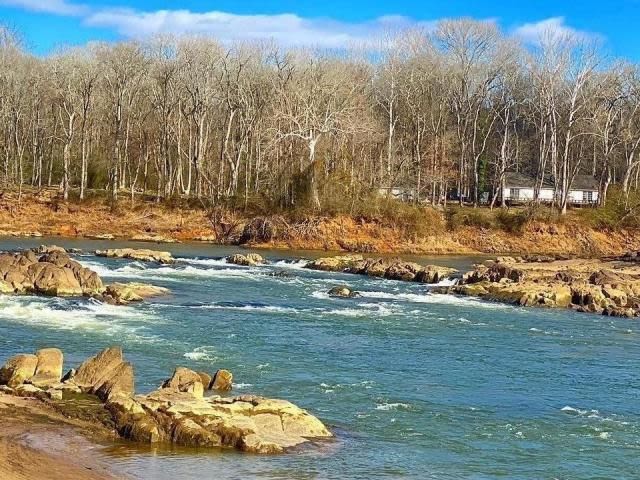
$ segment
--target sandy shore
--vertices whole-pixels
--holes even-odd
[[[69,420],[60,415],[45,409],[36,400],[14,397],[0,393],[0,480],[109,480],[126,478],[109,471],[108,460],[101,452],[102,446],[96,441],[100,438],[107,438],[109,433],[105,431],[98,431],[95,427],[80,421]]]

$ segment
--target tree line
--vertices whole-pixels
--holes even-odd
[[[523,45],[491,23],[462,19],[441,21],[433,31],[409,30],[370,43],[337,50],[283,49],[270,42],[226,44],[207,37],[156,37],[148,40],[90,44],[40,57],[27,51],[14,31],[0,27],[0,180],[6,188],[57,186],[65,200],[72,194],[84,199],[91,190],[105,190],[112,201],[151,194],[160,202],[177,197],[237,205],[257,200],[281,208],[303,206],[319,210],[335,200],[366,198],[382,187],[400,187],[412,192],[412,201],[437,205],[452,199],[478,204],[483,192],[491,192],[490,204],[498,204],[506,172],[516,170],[535,178],[535,197],[546,182],[554,185],[556,208],[566,213],[569,190],[576,174],[591,174],[599,181],[602,203],[611,184],[618,184],[624,192],[637,188],[640,171],[640,68],[631,62],[605,60],[591,42],[574,36],[548,32],[534,45]]]

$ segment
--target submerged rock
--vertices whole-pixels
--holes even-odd
[[[226,258],[227,263],[243,266],[256,266],[264,264],[265,262],[264,258],[260,254],[251,253],[246,255],[240,254],[235,254],[231,256]]]
[[[95,254],[100,257],[115,258],[123,258],[146,262],[156,262],[162,264],[173,264],[175,261],[170,252],[145,249],[122,248],[120,249],[116,249],[96,250]]]
[[[359,292],[353,291],[349,287],[343,286],[337,286],[329,289],[328,295],[333,297],[348,298],[354,298],[360,296]]]
[[[179,241],[175,239],[161,235],[157,234],[138,234],[131,237],[130,240],[135,241],[143,242],[164,243],[179,243]]]
[[[131,282],[126,284],[120,283],[109,284],[106,288],[102,298],[109,303],[113,303],[119,305],[125,305],[134,302],[142,301],[147,298],[166,295],[170,293],[169,289],[162,287],[147,284]]]

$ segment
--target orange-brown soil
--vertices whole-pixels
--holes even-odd
[[[552,225],[534,222],[528,225],[519,233],[476,227],[463,227],[419,237],[405,234],[403,228],[395,228],[372,221],[364,221],[346,216],[319,217],[302,228],[298,225],[292,225],[290,230],[274,236],[269,240],[250,243],[254,247],[311,250],[347,251],[369,253],[424,254],[552,254],[586,256],[590,257],[620,254],[630,250],[640,250],[640,231],[601,231],[582,225],[575,219],[564,224]],[[239,238],[245,224],[251,220],[238,215],[225,220],[235,235],[221,237],[221,228],[216,229],[204,208],[179,208],[138,200],[133,204],[123,199],[114,213],[103,200],[88,201],[83,203],[57,201],[52,191],[37,194],[32,192],[23,196],[19,203],[15,194],[6,192],[0,197],[0,235],[34,235],[90,238],[99,235],[109,234],[119,239],[128,239],[143,235],[161,240],[225,242]]]

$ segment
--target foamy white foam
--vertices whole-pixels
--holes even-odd
[[[299,269],[303,269],[310,261],[303,259],[297,260],[280,260],[273,263],[272,265],[283,268]]]
[[[200,258],[196,257],[194,258],[177,258],[177,261],[181,263],[185,263],[193,265],[215,266],[234,267],[240,267],[234,264],[228,264],[225,258]]]
[[[233,383],[233,388],[236,389],[240,389],[240,390],[249,388],[253,387],[253,384],[247,383]]]
[[[147,343],[156,343],[165,341],[158,336],[144,332],[146,325],[158,323],[158,319],[147,313],[128,306],[116,306],[100,302],[94,299],[84,300],[56,298],[0,296],[0,321],[9,322],[59,330],[83,330],[126,339],[132,341]]]
[[[385,403],[375,406],[376,410],[386,411],[397,410],[407,410],[411,408],[411,405],[406,403]]]
[[[497,303],[486,302],[472,297],[464,297],[445,294],[436,294],[428,292],[423,294],[407,293],[396,293],[376,291],[359,291],[360,295],[367,298],[395,300],[412,303],[421,303],[436,304],[470,306],[495,310],[500,309],[513,309],[513,306]]]
[[[213,346],[201,346],[196,348],[189,352],[184,353],[184,357],[191,360],[196,361],[214,361],[218,359],[214,354],[215,350]]]
[[[255,275],[256,269],[239,268],[238,266],[221,263],[225,268],[199,268],[193,265],[189,265],[183,266],[179,264],[170,266],[163,266],[157,267],[136,262],[131,263],[121,267],[113,269],[109,268],[104,265],[97,262],[87,261],[82,261],[81,264],[95,271],[102,277],[120,277],[134,279],[147,279],[151,277],[157,277],[161,276],[168,281],[179,281],[181,277],[197,277],[220,278],[239,277],[254,280],[258,280]]]
[[[219,310],[231,310],[266,313],[297,313],[300,311],[294,308],[271,305],[235,305],[213,304],[199,306],[196,308]]]

